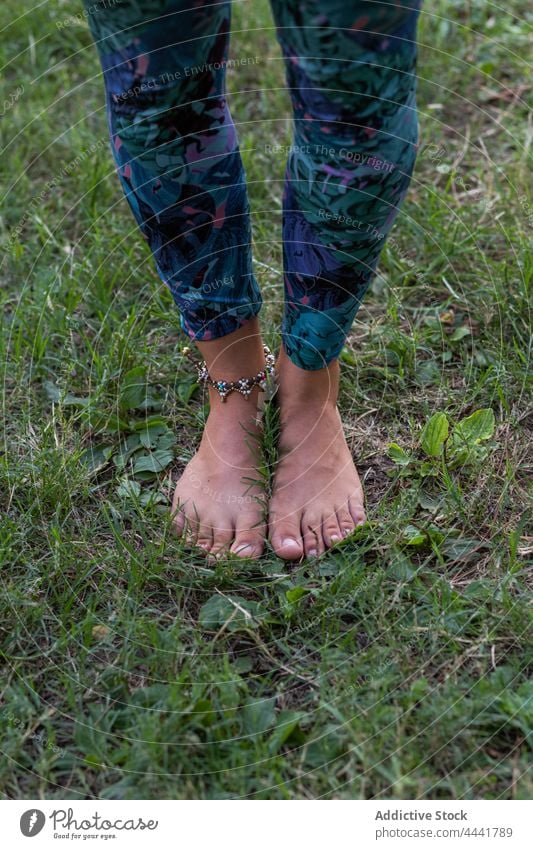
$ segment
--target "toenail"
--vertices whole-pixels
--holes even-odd
[[[240,556],[250,556],[254,554],[256,550],[255,546],[251,544],[244,544],[234,549],[234,553]]]
[[[316,557],[317,555],[317,550],[315,549],[311,549],[310,551],[309,549],[308,556],[311,557]]]
[[[354,529],[348,528],[346,528],[342,531],[344,539],[345,538],[351,534],[353,530]]]
[[[295,545],[297,544],[295,539],[291,538],[286,538],[282,540],[282,547],[290,546]]]
[[[331,537],[330,538],[333,543],[340,541],[340,537],[337,535],[331,535]]]

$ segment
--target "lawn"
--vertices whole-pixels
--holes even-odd
[[[0,685],[0,793],[7,798],[336,798],[531,798],[532,683],[527,674],[531,655],[531,499],[529,404],[531,237],[533,202],[528,194],[532,126],[528,116],[528,3],[439,0],[428,3],[420,26],[420,153],[409,196],[380,262],[380,269],[343,352],[342,415],[367,494],[369,522],[339,548],[315,562],[285,565],[270,552],[256,563],[226,561],[211,567],[172,534],[168,509],[173,483],[196,448],[206,410],[191,364],[183,359],[178,315],[124,202],[109,152],[99,64],[79,5],[55,0],[37,5],[26,0],[3,0],[0,12],[2,76],[0,103],[1,186],[0,347],[3,425],[0,459],[0,627],[3,670]],[[234,2],[232,57],[246,61],[229,70],[230,97],[249,180],[253,217],[256,271],[265,297],[263,323],[268,341],[277,348],[281,298],[280,212],[284,160],[268,146],[290,144],[290,110],[267,0]],[[275,413],[269,411],[265,436],[265,486],[275,470]]]

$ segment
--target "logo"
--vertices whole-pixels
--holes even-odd
[[[20,821],[20,828],[23,835],[27,837],[33,837],[40,833],[45,823],[45,816],[43,812],[37,809],[31,809],[22,814]]]

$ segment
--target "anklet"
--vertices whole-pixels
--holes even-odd
[[[264,392],[267,388],[269,382],[273,382],[275,375],[275,358],[268,347],[264,344],[263,348],[265,356],[265,368],[254,376],[241,378],[235,381],[219,380],[214,380],[209,374],[206,362],[204,360],[200,365],[195,361],[188,347],[184,348],[182,352],[185,356],[193,362],[197,369],[199,382],[212,387],[217,391],[223,403],[228,395],[235,391],[239,393],[248,399],[253,388],[257,386]]]

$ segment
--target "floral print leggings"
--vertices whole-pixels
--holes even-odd
[[[285,306],[282,333],[286,353],[297,366],[311,370],[321,368],[339,355],[409,183],[415,159],[417,138],[416,87],[416,28],[421,0],[271,0],[294,116],[294,139],[288,154],[283,203],[283,237]],[[261,297],[252,266],[250,210],[238,142],[225,91],[230,25],[231,1],[202,0],[85,0],[89,21],[102,64],[113,155],[127,200],[153,253],[160,276],[169,287],[180,312],[183,330],[194,340],[216,339],[237,329],[260,311]]]

